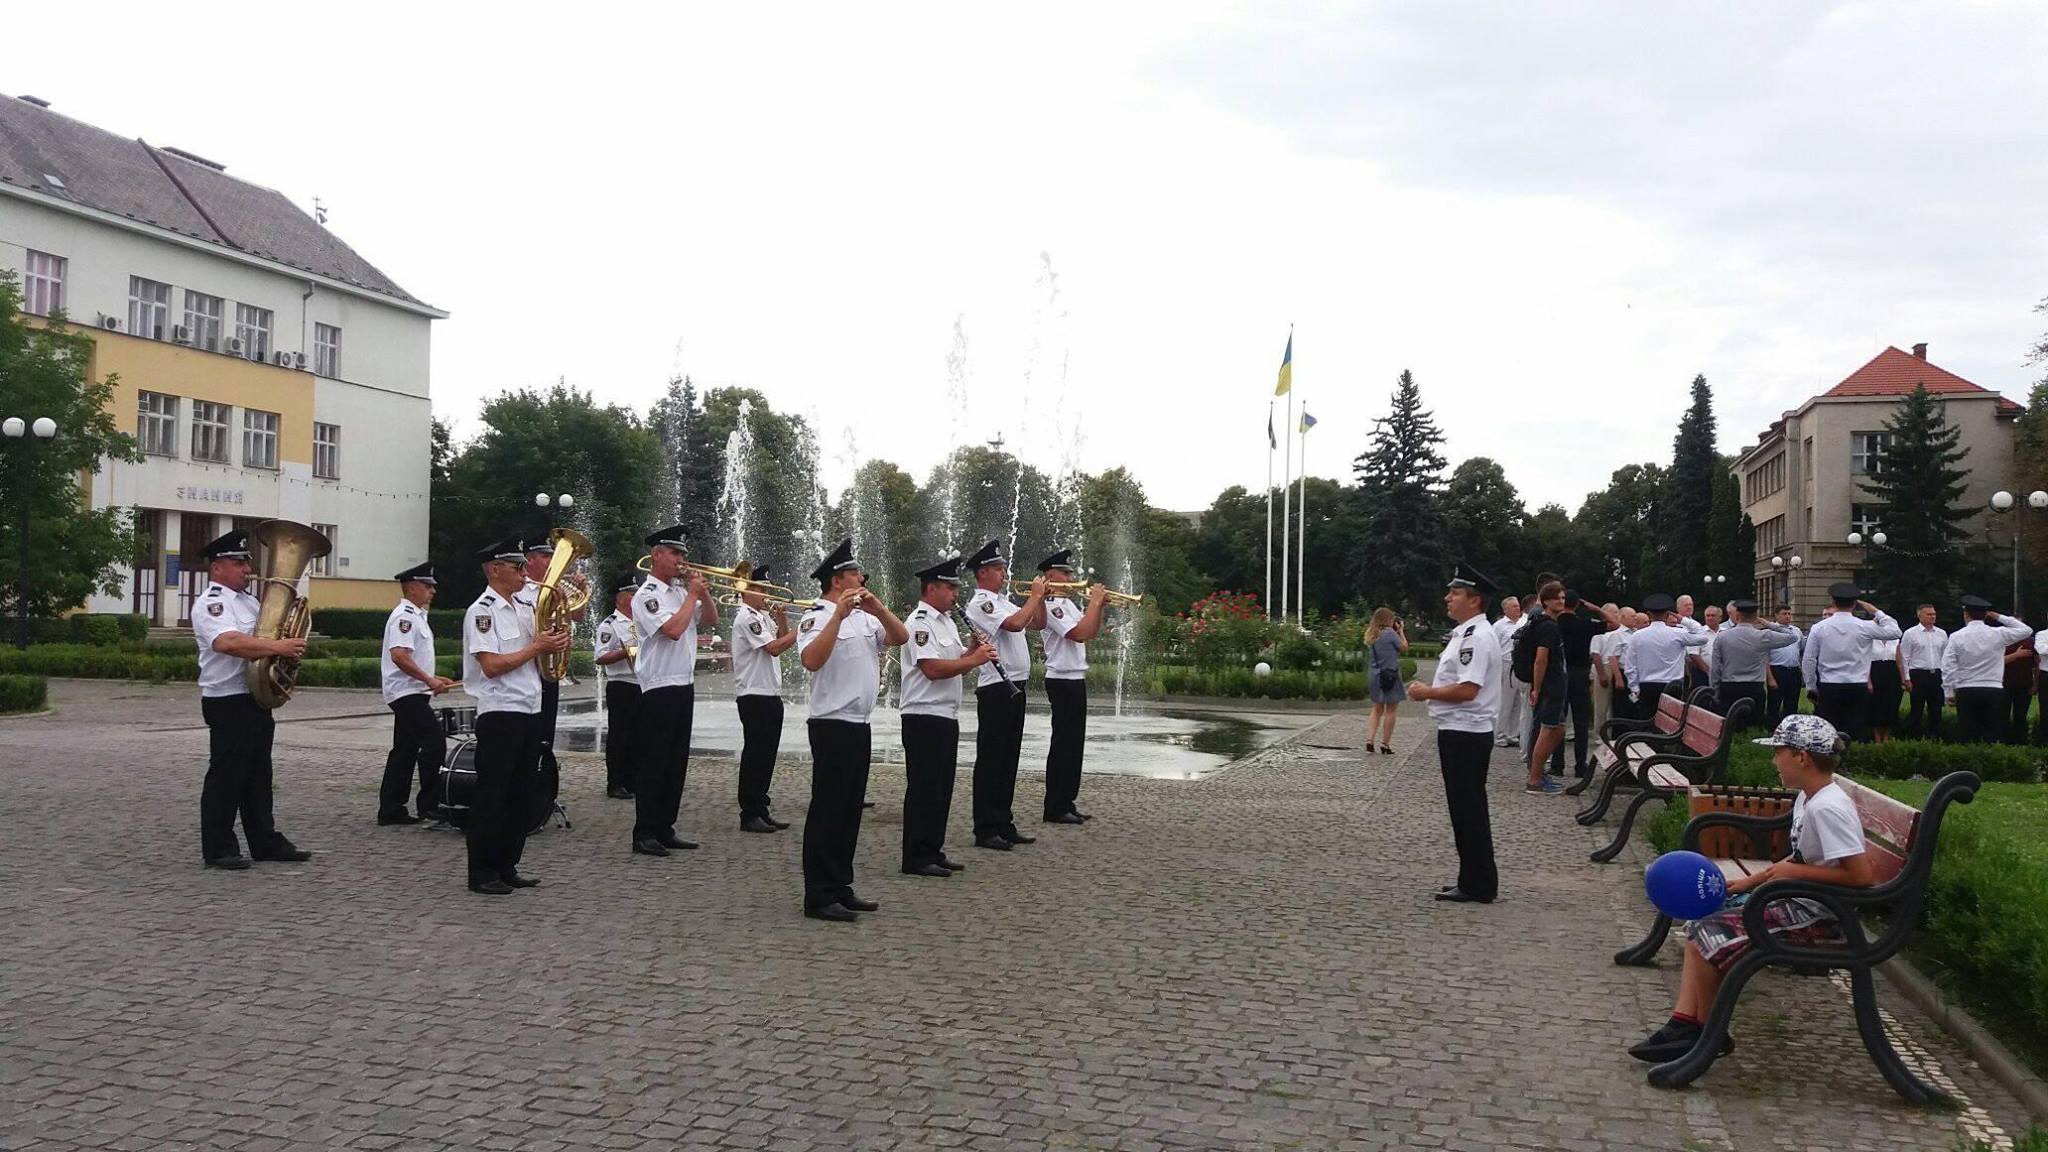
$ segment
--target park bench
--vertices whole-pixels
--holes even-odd
[[[1600,727],[1592,761],[1600,770],[1601,790],[1587,810],[1593,813],[1592,820],[1604,814],[1619,780],[1616,774],[1619,767],[1630,762],[1630,749],[1637,762],[1651,750],[1661,750],[1675,745],[1682,739],[1686,714],[1694,700],[1667,693],[1660,696],[1656,710],[1648,719],[1613,717]],[[1590,774],[1564,789],[1567,796],[1581,795],[1597,778]],[[1693,698],[1709,690],[1695,690]]]
[[[1625,744],[1621,762],[1603,781],[1601,798],[1577,817],[1579,823],[1589,826],[1599,820],[1624,775],[1631,777],[1638,791],[1627,807],[1613,841],[1589,855],[1593,862],[1608,862],[1618,855],[1626,844],[1639,813],[1648,803],[1685,793],[1694,785],[1718,784],[1725,769],[1731,743],[1752,705],[1747,699],[1738,699],[1725,717],[1694,702],[1687,705],[1683,729],[1673,740],[1628,763],[1634,756],[1633,748]]]
[[[1648,1080],[1655,1087],[1682,1088],[1704,1074],[1720,1049],[1739,997],[1750,977],[1769,964],[1813,974],[1839,969],[1849,974],[1855,1018],[1865,1047],[1887,1082],[1909,1103],[1926,1104],[1949,1099],[1916,1077],[1904,1064],[1886,1036],[1875,997],[1872,968],[1896,955],[1920,921],[1941,825],[1950,804],[1971,802],[1981,782],[1974,773],[1955,772],[1940,779],[1919,810],[1837,775],[1836,781],[1850,795],[1859,812],[1874,873],[1872,886],[1860,889],[1789,880],[1770,880],[1752,891],[1743,909],[1749,945],[1726,972],[1698,1041],[1684,1056],[1649,1069]],[[1764,847],[1768,837],[1782,845],[1791,825],[1791,800],[1788,792],[1775,799],[1783,811],[1765,816],[1726,810],[1706,811],[1688,821],[1682,843],[1683,849]],[[1797,944],[1772,937],[1764,927],[1764,908],[1773,902],[1797,896],[1820,902],[1836,914],[1841,941]],[[1617,965],[1651,966],[1668,935],[1671,919],[1660,912],[1644,941],[1615,955]],[[1761,856],[1715,859],[1726,877],[1751,874],[1771,862]],[[1874,937],[1867,930],[1861,914],[1882,911],[1884,919]],[[1716,845],[1713,836],[1732,832],[1738,839]]]

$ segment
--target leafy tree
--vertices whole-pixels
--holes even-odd
[[[1192,562],[1212,588],[1244,590],[1263,596],[1267,542],[1267,503],[1264,495],[1252,493],[1242,486],[1233,486],[1221,492],[1203,514],[1192,548]],[[1278,532],[1278,518],[1276,513],[1272,531]]]
[[[1368,450],[1354,460],[1354,473],[1361,483],[1354,497],[1364,528],[1360,551],[1348,564],[1357,586],[1402,611],[1435,611],[1448,559],[1444,519],[1440,501],[1446,460],[1439,450],[1444,438],[1431,413],[1422,407],[1419,390],[1410,371],[1404,369],[1398,380],[1389,415],[1376,421]]]
[[[1359,590],[1352,580],[1352,565],[1360,550],[1363,525],[1358,515],[1358,503],[1344,486],[1335,481],[1311,476],[1307,482],[1307,547],[1304,576],[1290,572],[1290,578],[1300,580],[1303,597],[1303,616],[1311,625],[1318,619],[1341,615],[1349,608],[1362,605]],[[1261,581],[1245,586],[1253,591],[1263,588],[1263,553],[1255,555]],[[1294,527],[1296,546],[1300,544],[1301,525],[1298,518]]]
[[[25,517],[33,550],[25,599],[30,614],[48,616],[73,608],[95,592],[118,595],[124,584],[115,566],[131,561],[136,547],[128,508],[90,509],[78,477],[98,472],[107,460],[134,461],[141,459],[133,437],[118,430],[110,410],[117,378],[92,381],[87,370],[95,346],[91,337],[70,327],[59,312],[46,323],[29,322],[20,315],[18,277],[13,271],[0,271],[0,416],[54,419],[60,431],[51,440],[0,441],[0,522],[9,530],[8,547],[0,547],[0,602],[11,617],[22,604],[18,535]]]
[[[1448,538],[1459,541],[1464,559],[1492,577],[1505,578],[1509,572],[1518,572],[1523,564],[1524,530],[1528,515],[1517,491],[1498,462],[1486,457],[1474,457],[1459,464],[1449,478],[1442,501]]]
[[[1574,521],[1599,554],[1593,562],[1598,574],[1583,576],[1586,594],[1635,605],[1648,592],[1671,590],[1655,586],[1657,550],[1656,527],[1659,520],[1659,505],[1666,487],[1665,471],[1656,464],[1630,464],[1612,472],[1608,488],[1588,495]]]
[[[1525,546],[1528,558],[1523,568],[1512,573],[1511,578],[1522,592],[1535,591],[1535,579],[1539,572],[1551,572],[1560,576],[1568,587],[1589,598],[1601,599],[1605,590],[1598,584],[1602,567],[1602,549],[1560,504],[1551,503],[1542,506],[1527,519]]]
[[[1692,401],[1674,436],[1673,461],[1666,478],[1666,490],[1661,502],[1657,536],[1663,546],[1659,576],[1679,587],[1691,586],[1710,565],[1715,477],[1726,471],[1715,448],[1716,427],[1711,390],[1704,375],[1697,375],[1691,385]]]
[[[830,516],[832,538],[851,536],[855,542],[855,556],[862,564],[872,588],[895,609],[902,610],[915,603],[919,592],[913,573],[942,557],[923,543],[926,534],[918,514],[918,491],[914,479],[895,464],[874,459],[857,470]],[[806,583],[811,565],[806,565],[797,583],[775,579],[810,592]]]
[[[1968,534],[1963,526],[1978,510],[1959,503],[1966,486],[1965,451],[1959,446],[1961,428],[1948,423],[1943,409],[1920,383],[1884,424],[1890,437],[1873,470],[1859,485],[1881,506],[1880,520],[1888,538],[1886,546],[1871,551],[1868,567],[1878,598],[1888,607],[1907,613],[1917,602],[1951,603]]]

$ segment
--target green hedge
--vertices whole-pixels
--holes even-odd
[[[39,711],[45,707],[47,696],[47,682],[44,677],[31,675],[0,675],[0,713],[13,713]]]
[[[381,641],[391,609],[333,609],[319,609],[314,613],[313,628],[319,636],[335,640],[358,640]],[[461,637],[464,608],[428,610],[429,625],[436,637]],[[397,603],[395,587],[393,605]]]
[[[112,645],[125,642],[138,643],[146,638],[149,626],[147,618],[137,614],[79,613],[66,617],[50,619],[30,619],[30,642],[36,644],[75,643],[80,644]]]
[[[1282,699],[1337,700],[1363,700],[1369,696],[1370,675],[1366,672],[1278,669],[1261,678],[1249,669],[1203,669],[1180,665],[1163,665],[1154,669],[1150,685],[1151,694]],[[1403,681],[1415,675],[1414,661],[1405,659],[1402,663]]]

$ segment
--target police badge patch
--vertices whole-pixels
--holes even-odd
[[[1473,649],[1469,646],[1460,649],[1459,658],[1461,665],[1469,665],[1473,657]]]
[[[207,606],[209,614],[214,617],[218,617],[222,615],[223,607],[221,603],[215,602]]]
[[[994,607],[994,601],[991,599],[982,601],[981,607],[984,613],[993,613]]]
[[[1051,610],[1051,614],[1056,618],[1063,618],[1063,610],[1059,607],[1053,607]]]
[[[751,633],[758,636],[762,633],[762,626],[760,620],[751,620],[749,623],[749,629]]]
[[[928,645],[930,638],[930,632],[921,630],[914,633],[915,643],[920,646]]]
[[[648,612],[654,613],[659,611],[659,602],[657,598],[650,596],[645,600],[644,605]]]
[[[816,622],[815,618],[807,618],[802,622],[801,631],[808,632],[812,630]]]
[[[399,620],[399,631],[403,634],[408,634],[411,630],[411,621],[406,619]]]
[[[475,618],[475,624],[478,632],[486,634],[491,631],[492,617],[488,615],[483,615]]]

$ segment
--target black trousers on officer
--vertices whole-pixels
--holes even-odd
[[[1460,863],[1456,886],[1470,896],[1489,901],[1497,897],[1498,881],[1491,830],[1486,780],[1492,746],[1491,733],[1439,730],[1436,736],[1448,810]]]
[[[1013,805],[1028,695],[1024,684],[1013,682],[1016,692],[999,683],[976,689],[977,734],[972,789],[972,809],[974,836],[978,839],[994,835],[1010,836],[1019,832],[1014,820]]]
[[[1748,708],[1738,724],[1738,730],[1766,723],[1767,717],[1767,695],[1765,683],[1761,681],[1724,681],[1717,687],[1716,698],[1723,717],[1730,716],[1736,701],[1748,701]]]
[[[639,750],[639,735],[641,690],[637,682],[607,681],[604,686],[604,700],[607,723],[605,758],[607,791],[617,788],[632,790],[636,787],[640,763]]]
[[[272,713],[258,705],[248,693],[202,699],[202,714],[209,730],[209,763],[202,787],[200,810],[203,860],[241,855],[234,827],[238,813],[249,842],[249,857],[260,859],[289,843],[274,828],[272,751],[275,723]]]
[[[746,695],[735,698],[743,731],[743,742],[738,775],[738,802],[742,821],[754,817],[767,818],[770,814],[770,790],[784,718],[784,701],[777,695]]]
[[[1910,735],[1932,739],[1941,739],[1943,734],[1944,693],[1942,671],[1938,669],[1915,669],[1910,671],[1911,693],[1906,729]]]
[[[1870,695],[1868,684],[1858,682],[1837,684],[1821,683],[1813,687],[1814,710],[1816,714],[1829,721],[1844,738],[1851,741],[1866,741],[1870,738],[1867,723]]]
[[[1803,688],[1803,669],[1797,666],[1788,667],[1772,665],[1769,672],[1777,687],[1768,690],[1766,711],[1767,727],[1774,729],[1781,720],[1798,711],[1800,694]]]
[[[960,729],[957,719],[942,716],[905,714],[901,718],[901,732],[905,753],[906,787],[903,804],[902,868],[909,870],[937,863],[944,857],[943,842],[956,780]]]
[[[1998,738],[2007,743],[2021,745],[2027,743],[2027,720],[2032,701],[2031,682],[2023,689],[2006,688],[2006,704],[2009,715],[2009,722]]]
[[[412,693],[393,701],[389,706],[394,715],[392,747],[388,755],[380,787],[378,818],[401,817],[407,814],[406,803],[415,769],[418,774],[417,810],[423,814],[439,806],[441,790],[440,770],[446,759],[446,737],[427,693]]]
[[[694,709],[694,684],[642,690],[638,734],[640,767],[635,788],[636,819],[632,839],[673,839],[687,773]]]
[[[1640,685],[1639,699],[1634,706],[1634,717],[1639,720],[1653,721],[1658,709],[1661,698],[1668,693],[1682,694],[1683,682],[1645,682]]]
[[[1051,719],[1050,744],[1047,757],[1043,816],[1047,821],[1075,811],[1081,780],[1088,712],[1086,679],[1047,679],[1044,683]]]
[[[474,764],[476,776],[475,793],[465,828],[469,884],[478,884],[515,875],[524,847],[531,818],[532,794],[541,768],[543,727],[539,714],[493,711],[477,716]]]
[[[854,863],[871,760],[872,730],[867,722],[810,719],[807,724],[813,762],[811,796],[803,832],[802,857],[805,908],[820,908],[853,895]]]
[[[2003,687],[1970,687],[1955,690],[1955,708],[1960,742],[1968,744],[1996,742],[2001,739],[2006,722],[2006,693]]]
[[[543,748],[541,763],[542,770],[549,773],[559,779],[559,767],[553,751],[559,709],[560,683],[543,677],[541,681],[541,707],[538,715],[539,735]]]

